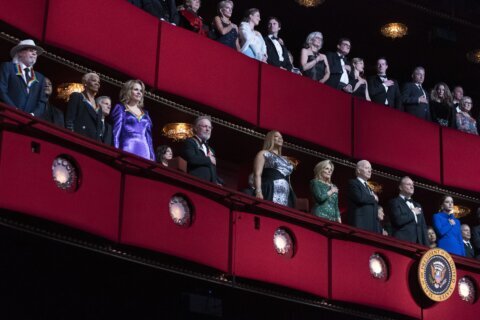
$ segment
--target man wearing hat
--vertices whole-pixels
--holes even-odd
[[[0,101],[20,109],[35,116],[40,116],[44,113],[47,99],[44,91],[45,81],[44,76],[32,69],[36,61],[38,56],[45,52],[41,47],[37,46],[33,40],[27,39],[19,42],[16,46],[11,49],[10,54],[12,58],[12,62],[6,62],[1,64],[0,69]]]

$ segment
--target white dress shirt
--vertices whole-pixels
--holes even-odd
[[[276,49],[277,53],[279,57],[279,61],[283,62],[284,60],[283,54],[283,50],[281,45],[278,40],[279,39],[271,39],[275,36],[274,35],[270,35],[268,36],[273,43]]]

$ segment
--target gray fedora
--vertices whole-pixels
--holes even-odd
[[[15,46],[11,49],[10,54],[12,58],[19,52],[25,49],[32,48],[36,49],[37,50],[37,54],[38,56],[44,53],[45,51],[44,49],[36,45],[34,41],[31,39],[28,39],[20,41],[16,46]]]

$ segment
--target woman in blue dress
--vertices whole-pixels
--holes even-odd
[[[152,140],[152,122],[148,114],[144,109],[144,101],[145,87],[142,81],[138,80],[129,80],[123,86],[120,92],[120,103],[116,105],[111,115],[113,120],[113,138],[114,146],[123,150],[144,158],[155,161],[155,155]]]
[[[453,211],[454,202],[452,196],[445,195],[442,202],[441,211],[433,215],[433,226],[438,236],[437,247],[441,248],[450,253],[462,256],[465,256],[464,246],[461,231],[461,225],[459,220],[454,216]]]

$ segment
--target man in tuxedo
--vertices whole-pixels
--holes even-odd
[[[156,17],[162,20],[178,25],[179,17],[175,0],[129,0],[127,1]]]
[[[62,111],[50,103],[50,98],[53,92],[53,84],[49,78],[45,77],[45,88],[44,88],[47,101],[46,102],[46,106],[45,111],[41,117],[44,120],[54,124],[60,127],[65,127],[64,115]]]
[[[462,224],[461,227],[462,238],[463,240],[465,251],[465,256],[468,258],[475,258],[475,249],[470,241],[471,237],[470,227],[466,224]]]
[[[480,260],[480,208],[478,208],[476,214],[477,221],[477,225],[475,226],[471,229],[472,241],[473,246],[476,253],[476,259]]]
[[[456,117],[457,113],[458,113],[462,110],[460,109],[461,101],[464,96],[464,92],[462,87],[460,86],[455,86],[452,92],[453,96],[453,101],[452,120],[452,124],[454,128],[457,128]],[[477,130],[479,125],[477,120]]]
[[[0,69],[0,101],[38,117],[42,116],[45,110],[47,99],[45,92],[45,80],[43,75],[33,70],[33,67],[37,60],[37,57],[45,51],[41,47],[37,46],[33,40],[27,39],[19,42],[16,46],[11,49],[10,54],[12,58],[12,62],[6,62],[1,64]]]
[[[345,38],[341,38],[338,42],[336,52],[327,52],[326,56],[329,64],[330,72],[330,76],[326,83],[328,85],[334,88],[350,93],[352,92],[352,87],[349,80],[349,74],[351,71],[351,66],[346,63],[346,57],[350,51],[351,43],[349,39]]]
[[[268,36],[264,37],[265,42],[268,56],[267,61],[268,64],[272,65],[291,71],[293,66],[290,61],[287,48],[285,47],[282,39],[278,38],[278,34],[281,29],[281,22],[275,17],[270,17],[268,20]]]
[[[221,185],[223,185],[223,180],[217,176],[216,167],[216,159],[214,151],[208,144],[208,140],[210,139],[212,130],[211,118],[207,116],[201,116],[195,120],[193,129],[195,136],[186,140],[182,152],[182,156],[187,163],[187,172],[196,177]]]
[[[370,97],[373,102],[384,105],[389,106],[398,110],[402,109],[401,95],[398,83],[395,79],[388,78],[386,72],[388,68],[387,60],[384,58],[379,58],[377,61],[377,75],[373,76],[368,79],[368,88]]]
[[[378,196],[369,188],[367,181],[371,178],[372,170],[371,164],[367,160],[362,160],[357,163],[356,170],[356,179],[352,179],[349,181],[347,193],[348,203],[348,208],[347,219],[350,225],[369,231],[379,233],[383,233],[378,218]]]
[[[412,82],[409,82],[404,85],[401,95],[404,108],[406,112],[425,120],[430,121],[431,119],[428,97],[426,92],[422,87],[425,77],[425,69],[422,67],[416,67],[412,75]]]
[[[96,99],[96,103],[100,108],[101,115],[101,119],[99,131],[100,135],[100,139],[104,144],[112,146],[113,139],[113,135],[112,126],[105,118],[109,116],[111,109],[111,101],[110,97],[106,96],[101,96]]]
[[[398,239],[420,244],[425,246],[429,246],[429,242],[427,232],[427,227],[421,205],[417,202],[413,201],[412,197],[414,193],[414,182],[407,176],[400,179],[399,190],[399,196],[390,201],[390,218],[393,229],[393,236]]]

